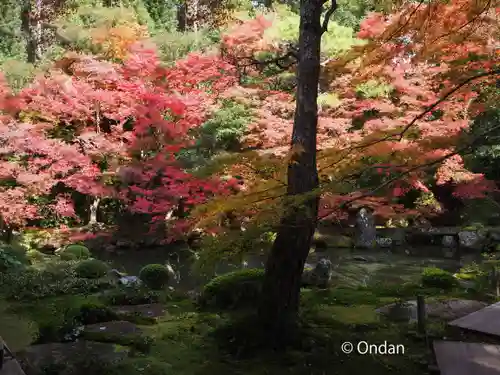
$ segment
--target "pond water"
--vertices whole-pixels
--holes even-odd
[[[332,248],[320,253],[312,253],[307,261],[313,266],[320,257],[328,257],[334,265],[334,272],[333,279],[335,284],[349,286],[364,285],[375,282],[394,284],[415,280],[419,278],[423,268],[433,266],[445,269],[451,272],[456,272],[463,264],[474,260],[478,260],[476,256],[468,254],[458,257],[447,249],[436,247],[421,247],[410,249],[406,247],[387,250],[382,249],[356,250]],[[145,264],[170,262],[179,275],[179,282],[172,282],[172,286],[182,290],[189,290],[198,288],[215,275],[245,268],[259,268],[264,267],[265,259],[263,255],[248,256],[244,262],[225,262],[217,265],[216,270],[207,276],[202,276],[194,272],[192,267],[193,261],[192,254],[184,247],[169,247],[150,248],[139,250],[128,250],[118,253],[111,253],[95,254],[99,258],[109,262],[113,267],[132,275],[136,275]]]

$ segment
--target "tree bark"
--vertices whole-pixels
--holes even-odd
[[[42,56],[42,34],[43,30],[42,25],[42,7],[43,5],[42,0],[24,0],[21,17],[22,21],[22,32],[26,35],[27,43],[26,49],[27,57],[27,62],[31,63],[35,63],[41,60]]]
[[[279,226],[278,233],[267,260],[263,285],[263,294],[259,309],[259,317],[269,337],[277,339],[276,345],[280,346],[286,341],[288,333],[298,320],[301,278],[310,248],[317,221],[319,196],[316,195],[299,205],[289,204]],[[291,198],[313,192],[318,188],[319,182],[316,161],[316,142],[318,117],[317,108],[318,85],[320,70],[320,46],[322,31],[321,18],[322,6],[326,0],[301,0],[301,19],[300,24],[297,98],[291,146],[291,150],[298,150],[288,165],[287,188],[287,196]]]
[[[187,23],[187,0],[183,0],[185,1],[181,1],[177,7],[177,31],[181,32],[185,32],[186,31]]]

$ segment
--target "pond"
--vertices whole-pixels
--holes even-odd
[[[394,284],[406,282],[418,279],[424,267],[435,266],[455,273],[463,264],[475,260],[479,260],[479,255],[466,254],[459,258],[450,253],[449,249],[437,247],[427,247],[409,248],[404,248],[359,250],[354,250],[342,248],[331,248],[320,253],[312,253],[308,259],[309,264],[314,265],[320,257],[328,257],[334,265],[334,272],[333,277],[334,283],[349,286],[364,285],[375,282]],[[182,290],[197,289],[216,274],[221,274],[243,268],[260,268],[265,266],[265,255],[249,255],[244,262],[224,262],[217,265],[215,272],[207,276],[202,276],[192,271],[193,260],[192,253],[185,247],[178,247],[166,246],[148,248],[140,250],[124,250],[124,252],[96,254],[99,258],[109,262],[113,267],[132,275],[137,275],[145,264],[170,262],[179,274],[179,281],[171,284],[176,288]]]

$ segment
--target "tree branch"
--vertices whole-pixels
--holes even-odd
[[[337,1],[336,0],[332,0],[330,8],[329,8],[325,14],[324,20],[323,21],[321,30],[321,34],[324,34],[328,29],[328,24],[330,20],[331,17],[338,7]]]

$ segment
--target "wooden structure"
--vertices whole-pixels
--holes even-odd
[[[471,343],[448,341],[435,341],[433,345],[438,367],[441,375],[496,375],[500,374],[500,346],[477,343]]]
[[[496,345],[477,343],[450,341],[435,341],[433,345],[436,361],[441,375],[500,375],[500,345]],[[499,302],[455,320],[449,323],[449,325],[493,336],[497,336],[500,340],[500,302]]]
[[[15,358],[5,342],[0,336],[0,375],[26,375],[19,363]]]
[[[453,326],[490,335],[498,336],[500,339],[500,302],[486,307],[485,308],[448,323]]]

